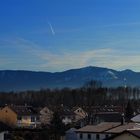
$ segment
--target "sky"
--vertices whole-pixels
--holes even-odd
[[[131,69],[135,71],[140,71],[140,4],[140,0],[1,0],[0,3],[0,70],[20,70],[43,71],[48,71],[52,72],[68,70],[69,69],[91,66],[106,67],[118,70]]]

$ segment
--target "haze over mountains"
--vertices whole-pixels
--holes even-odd
[[[104,87],[105,86],[110,87],[125,86],[125,85],[134,87],[135,86],[140,87],[140,74],[139,72],[135,72],[131,70],[118,71],[111,69],[98,67],[88,66],[90,67],[86,67],[77,69],[73,69],[62,72],[57,72],[53,73],[49,72],[40,72],[16,70],[1,70],[0,73],[0,91],[13,91],[32,90],[38,90],[42,88],[60,88],[67,87],[74,88],[83,86],[85,83],[91,80],[97,80],[102,82]]]

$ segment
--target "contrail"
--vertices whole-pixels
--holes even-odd
[[[55,32],[50,22],[48,22],[48,24],[52,33],[52,35],[55,35]]]

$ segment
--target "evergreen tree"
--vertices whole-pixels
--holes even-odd
[[[130,101],[129,100],[125,111],[126,120],[129,121],[130,121],[130,120],[133,116],[134,110],[132,105]]]
[[[60,113],[59,112],[55,112],[53,115],[53,117],[51,121],[51,134],[54,138],[54,140],[60,140],[60,138],[63,134],[64,136],[65,130],[65,126],[62,122],[61,118],[60,117]]]

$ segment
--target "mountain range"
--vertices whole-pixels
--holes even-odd
[[[13,91],[32,90],[38,90],[42,88],[62,88],[64,87],[75,88],[83,86],[86,82],[93,80],[101,81],[104,87],[105,86],[110,87],[125,86],[140,87],[140,72],[135,72],[131,70],[127,70],[119,71],[107,68],[88,66],[90,67],[86,67],[77,69],[73,69],[61,72],[54,72],[56,73],[48,72],[37,72],[33,71],[15,70],[1,70],[0,73],[0,91]]]

